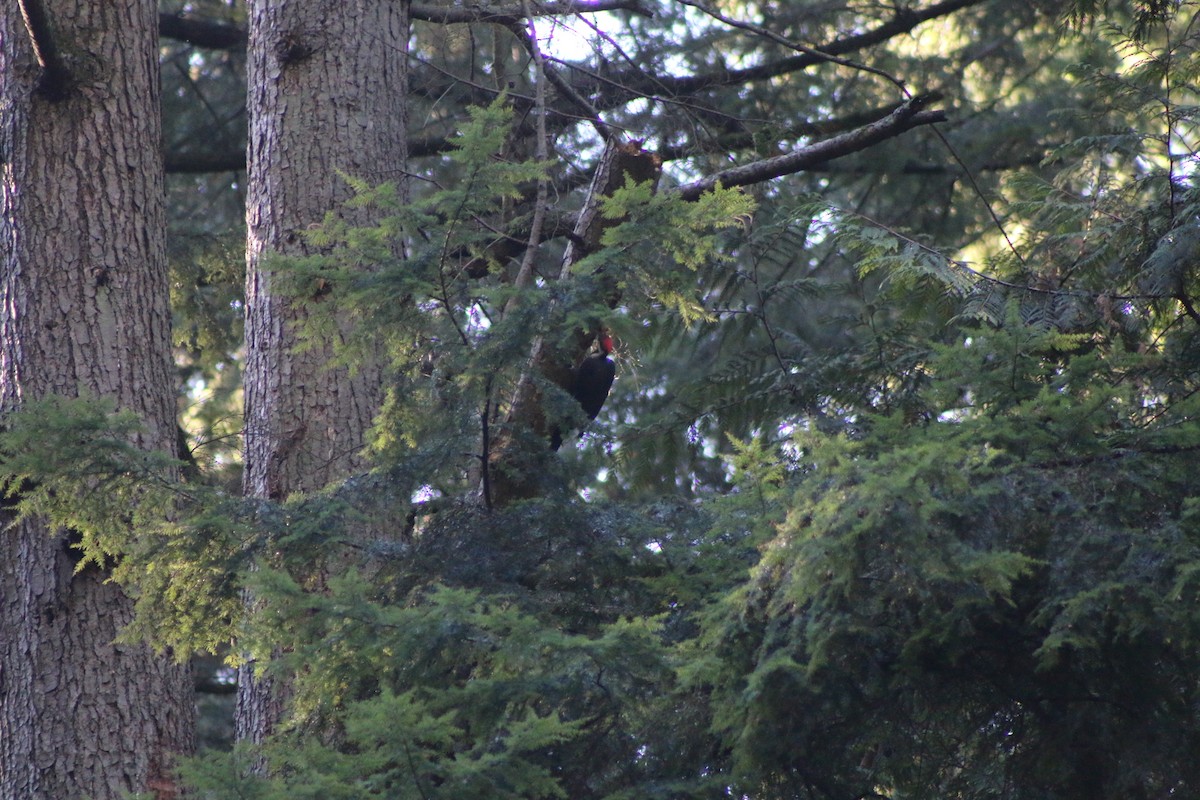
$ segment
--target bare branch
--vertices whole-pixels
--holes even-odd
[[[536,31],[532,29],[533,20],[532,15],[529,20],[530,29],[526,30],[521,24],[513,24],[507,27],[518,38],[535,63],[537,74],[546,78],[555,86],[566,100],[580,110],[591,123],[601,138],[606,141],[614,137],[614,131],[601,118],[598,112],[587,99],[580,95],[570,83],[551,67],[550,60],[541,51],[536,39]],[[540,115],[538,127],[543,127],[549,109],[544,100],[544,89],[536,106]]]
[[[247,33],[244,29],[222,23],[175,14],[159,13],[159,37],[171,38],[198,47],[222,50],[244,50],[247,42]]]
[[[735,19],[693,0],[676,0],[682,4],[694,8],[730,27],[748,31],[795,51],[825,61],[880,76],[902,89],[904,88],[904,82],[883,70],[850,60],[819,48],[810,47],[787,39],[760,25]],[[898,12],[897,17],[900,17],[902,12]]]
[[[814,166],[870,147],[919,126],[945,121],[945,113],[940,110],[925,111],[925,106],[940,99],[940,94],[934,93],[912,98],[882,119],[858,129],[798,149],[786,154],[735,167],[682,186],[677,189],[685,199],[694,199],[720,185],[727,187],[750,185],[808,169]]]
[[[876,120],[848,132],[777,157],[743,165],[677,188],[687,200],[693,200],[719,183],[728,187],[764,182],[772,178],[803,171],[827,169],[830,162],[899,135],[913,128],[946,120],[943,112],[922,110],[923,106],[936,101],[937,95],[924,95],[899,106],[880,118],[878,112],[872,113]],[[637,180],[649,179],[666,159],[657,154],[643,153],[635,144],[615,148],[611,142],[592,179],[594,185],[588,197],[609,195],[620,183],[609,185],[606,190],[597,191],[595,184],[607,185],[608,174],[615,171],[610,162],[614,158],[623,159],[615,175],[633,174]],[[587,205],[578,216],[564,215],[548,228],[545,238],[568,237],[567,252],[563,263],[568,265],[597,247],[605,224],[594,224],[599,205]],[[499,261],[515,258],[523,253],[530,228],[522,227],[509,232],[490,249],[490,256]],[[916,166],[904,165],[897,168],[904,172],[922,174],[933,170]],[[486,263],[481,262],[471,274],[475,278],[487,274]],[[569,190],[573,181],[557,184],[561,192]],[[1018,165],[995,165],[995,169],[1011,168]],[[576,233],[569,232],[573,224]]]
[[[410,7],[410,15],[412,19],[445,24],[458,24],[486,22],[511,25],[527,18],[623,10],[651,18],[652,13],[642,5],[641,0],[561,0],[557,2],[540,3],[531,9],[526,9],[523,4],[487,6],[483,5],[446,7],[414,2]]]
[[[547,57],[546,62],[553,61],[572,71],[571,92],[560,90],[563,99],[551,105],[551,112],[560,117],[555,123],[560,126],[579,117],[573,111],[582,107],[578,101],[583,98],[591,107],[584,117],[593,120],[596,114],[619,107],[639,97],[676,104],[709,90],[767,80],[825,63],[844,63],[843,56],[874,46],[908,33],[922,24],[989,1],[985,0],[944,0],[921,9],[898,9],[891,19],[861,33],[837,38],[809,48],[796,56],[781,58],[744,69],[724,69],[688,75],[662,75],[646,71],[628,55],[623,55],[629,66],[617,69],[591,70],[581,65]],[[447,90],[446,85],[429,86],[427,81],[425,85],[414,85],[413,90],[436,96]],[[448,80],[468,85],[472,83],[447,73]],[[608,43],[621,53],[619,44],[611,38]],[[494,20],[512,27],[517,21]],[[473,101],[486,104],[487,98],[481,97]],[[600,34],[599,28],[584,20],[595,31]]]
[[[197,174],[244,170],[246,166],[245,147],[243,142],[241,146],[208,152],[173,152],[169,150],[165,153],[165,167],[167,174]],[[408,144],[408,153],[411,158],[419,158],[441,155],[453,149],[449,139],[444,136],[423,136],[409,139]]]
[[[247,31],[235,26],[178,14],[159,13],[159,36],[185,42],[194,46],[222,50],[243,50],[247,41]],[[437,6],[426,3],[415,3],[410,8],[410,18],[442,24],[495,23],[505,25],[518,23],[527,16],[519,4],[511,5],[457,7]],[[622,10],[648,17],[653,14],[641,5],[641,0],[562,0],[538,5],[530,11],[531,16],[553,16]],[[40,2],[40,0],[21,0],[23,5],[27,2]]]
[[[166,174],[202,174],[244,170],[246,166],[245,148],[213,153],[166,153],[164,158]]]
[[[651,97],[670,104],[708,89],[767,79],[833,60],[842,63],[841,56],[906,33],[924,22],[982,3],[987,0],[943,0],[924,9],[898,9],[893,19],[863,33],[836,39],[792,57],[742,70],[730,70],[683,76],[656,76],[636,68],[602,75],[565,62],[557,62],[573,70],[579,78],[570,80],[549,65],[555,59],[545,58],[546,74],[558,90],[561,98],[550,106],[552,128],[559,129],[582,119],[605,128],[609,125],[600,119],[601,112],[621,105],[636,97]],[[181,39],[197,46],[234,49],[245,45],[245,32],[232,26],[173,15],[160,15],[160,35]],[[524,15],[518,3],[488,7],[436,8],[417,3],[414,12],[424,9],[431,21],[459,21],[457,15],[469,15],[472,21],[486,19],[504,24],[506,13],[510,29]],[[593,2],[562,0],[530,8],[530,14],[586,13],[635,6],[634,0],[597,0]],[[169,157],[169,173],[200,172],[240,168],[235,163],[241,156],[232,153],[215,159],[201,156]],[[444,138],[434,137],[411,143],[410,155],[418,157],[443,153],[448,148]],[[429,86],[417,78],[413,91],[429,91]],[[684,152],[662,152],[665,161],[681,156]],[[532,106],[533,99],[510,94],[515,100]],[[447,75],[452,81],[474,85],[457,77]],[[478,86],[474,87],[483,94],[494,90]],[[815,135],[804,130],[800,135]]]
[[[528,241],[521,265],[513,284],[517,291],[510,298],[504,309],[505,316],[515,309],[519,301],[521,291],[533,283],[536,255],[541,241],[542,229],[547,210],[548,188],[548,178],[544,172],[539,175],[537,182],[534,212]],[[547,114],[545,85],[546,74],[545,63],[538,43],[535,19],[531,15],[527,21],[528,31],[518,29],[514,31],[523,39],[533,61],[535,78],[535,111],[537,123],[536,146],[536,159],[545,166],[549,159],[546,119]],[[529,0],[523,0],[523,7],[528,15],[531,11]],[[485,462],[485,471],[489,468]]]
[[[621,86],[627,91],[634,94],[661,96],[666,100],[673,96],[693,94],[711,88],[749,83],[777,77],[831,61],[831,57],[840,57],[881,43],[910,32],[922,23],[954,13],[965,8],[984,4],[990,0],[944,0],[921,10],[898,8],[892,19],[862,33],[842,37],[812,48],[810,52],[765,63],[752,67],[681,76],[667,76],[651,75],[637,68],[607,75],[607,81]]]
[[[774,135],[774,140],[826,137],[853,130],[885,118],[901,105],[901,100],[882,106],[851,112],[842,116],[823,120],[798,122],[778,130]],[[742,126],[730,126],[731,130],[706,140],[692,141],[666,146],[657,150],[664,163],[707,153],[725,156],[732,152],[759,147],[760,142],[754,131]]]

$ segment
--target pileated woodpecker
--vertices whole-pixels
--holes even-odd
[[[609,356],[613,348],[613,341],[611,335],[602,329],[596,340],[601,352],[588,356],[574,369],[570,393],[577,400],[589,419],[594,420],[599,413],[609,393],[615,377],[615,364]],[[552,449],[558,450],[562,443],[562,436],[560,430],[556,427],[551,431]]]

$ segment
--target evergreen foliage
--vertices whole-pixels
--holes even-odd
[[[272,263],[307,316],[309,336],[336,338],[340,363],[381,360],[389,389],[371,441],[375,470],[282,503],[235,498],[212,473],[185,477],[177,460],[136,450],[137,422],[99,400],[30,402],[0,433],[0,469],[11,504],[77,532],[81,570],[106,564],[139,601],[129,633],[185,655],[236,640],[237,654],[290,686],[287,720],[262,748],[205,753],[180,769],[199,798],[888,798],[1054,800],[1187,797],[1200,792],[1200,471],[1200,316],[1197,312],[1196,31],[1190,6],[1155,2],[1103,14],[1106,49],[1095,44],[1097,3],[1056,9],[1084,32],[1036,24],[1044,10],[1020,4],[1030,49],[1057,67],[1038,94],[1009,60],[992,74],[1002,94],[1054,130],[1056,147],[1015,175],[982,178],[986,143],[953,159],[972,174],[974,204],[914,205],[903,179],[858,199],[851,182],[803,175],[755,195],[720,189],[693,203],[632,181],[606,201],[604,243],[558,281],[559,253],[545,245],[534,279],[520,286],[495,245],[528,229],[514,202],[558,165],[509,157],[515,122],[507,98],[471,111],[434,177],[410,196],[345,175],[373,224],[348,224],[338,209],[305,234],[321,255]],[[558,457],[537,434],[504,417],[539,339],[554,347],[602,324],[631,345],[597,436]],[[475,496],[497,430],[521,443],[541,481],[539,498],[492,509]],[[564,425],[581,415],[566,392],[542,379],[542,407]],[[896,71],[918,60],[902,46],[879,54],[872,67]],[[717,28],[696,27],[680,59],[700,60]],[[799,77],[775,96],[780,106],[817,91]],[[1001,3],[979,9],[969,24],[1001,26]],[[188,340],[226,352],[196,320]],[[818,26],[799,3],[793,27]],[[699,152],[680,171],[705,165]]]

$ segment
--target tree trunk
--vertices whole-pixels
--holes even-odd
[[[53,394],[107,396],[140,415],[148,428],[139,445],[168,451],[175,447],[175,412],[171,367],[157,48],[157,4],[149,0],[118,3],[80,0],[56,4],[39,29],[34,13],[28,30],[16,3],[0,3],[0,175],[4,176],[0,233],[0,408],[11,412],[25,402]],[[61,534],[51,534],[43,523],[29,521],[0,533],[0,797],[7,799],[119,798],[130,792],[174,793],[167,771],[173,753],[191,750],[194,712],[189,670],[143,647],[112,643],[133,612],[130,600],[95,567],[73,575],[74,561]]]
[[[302,3],[277,0],[250,0],[248,71],[250,134],[248,149],[247,252],[244,491],[248,496],[280,500],[297,491],[316,489],[363,467],[362,448],[381,399],[380,377],[368,364],[354,372],[327,367],[333,343],[297,351],[295,326],[305,312],[273,292],[267,254],[308,254],[301,232],[331,210],[347,214],[339,205],[351,195],[338,170],[374,183],[402,179],[405,160],[408,3],[373,0],[316,0]],[[282,694],[244,668],[239,676],[238,738],[260,741],[280,716]]]

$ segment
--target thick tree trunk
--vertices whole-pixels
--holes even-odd
[[[300,233],[351,196],[338,170],[369,181],[402,180],[405,161],[408,3],[388,0],[251,0],[249,45],[248,264],[246,303],[247,364],[245,374],[245,491],[248,496],[281,500],[293,492],[316,489],[361,467],[364,440],[381,400],[379,375],[368,365],[353,374],[327,366],[332,347],[313,347],[297,353],[295,326],[304,312],[275,293],[265,256],[275,253],[298,255],[308,253]],[[281,694],[246,668],[239,675],[238,738],[260,741],[280,715]]]
[[[171,367],[157,56],[157,6],[150,0],[118,3],[82,0],[56,3],[48,12],[37,53],[62,59],[54,70],[40,69],[16,3],[0,3],[0,167],[3,183],[0,233],[0,408],[12,411],[24,402],[53,394],[107,396],[141,415],[148,428],[140,445],[165,451],[174,447],[175,415]],[[73,575],[73,561],[62,537],[31,521],[0,532],[0,796],[6,800],[116,799],[130,792],[173,793],[167,771],[173,753],[191,749],[194,712],[189,671],[144,647],[112,644],[131,614],[132,603],[95,568]]]

